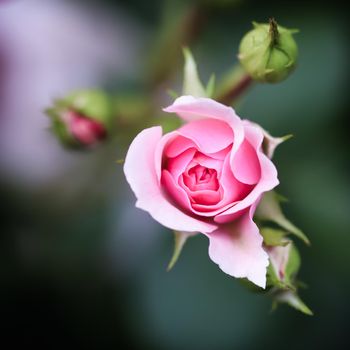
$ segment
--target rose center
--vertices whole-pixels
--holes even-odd
[[[215,169],[207,168],[203,166],[198,164],[190,169],[184,173],[184,178],[183,176],[184,183],[191,191],[206,190],[210,190],[217,191],[219,187],[219,183],[217,177],[217,172]]]

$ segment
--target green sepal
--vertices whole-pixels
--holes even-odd
[[[288,134],[284,136],[280,137],[274,137],[269,134],[266,130],[263,130],[264,135],[264,139],[262,147],[265,154],[270,158],[272,158],[275,150],[277,146],[278,146],[282,143],[292,138],[293,136],[292,134]]]
[[[71,149],[77,149],[81,148],[80,143],[72,136],[68,130],[66,123],[64,123],[60,115],[68,109],[62,100],[55,100],[55,107],[48,108],[43,111],[51,120],[50,131],[55,135],[64,147]]]
[[[212,98],[214,96],[215,90],[215,85],[216,79],[215,74],[212,74],[210,77],[206,87],[206,96],[210,98]]]
[[[291,243],[289,253],[289,257],[285,270],[285,275],[284,280],[287,284],[291,284],[295,285],[295,279],[298,272],[300,268],[301,262],[300,254],[299,253],[294,243],[292,241]]]
[[[185,61],[184,70],[183,93],[183,95],[191,95],[195,97],[207,97],[206,91],[201,82],[198,74],[197,67],[196,63],[193,57],[189,48],[183,48],[183,52]]]
[[[282,230],[268,227],[264,227],[260,229],[260,233],[262,236],[264,240],[264,244],[268,246],[285,246],[291,242],[285,237],[288,233]]]
[[[173,268],[177,261],[188,238],[193,235],[190,233],[178,231],[174,231],[174,249],[173,254],[169,263],[167,267],[167,271],[169,271]]]
[[[265,193],[256,211],[255,215],[259,220],[271,222],[275,223],[288,232],[296,236],[302,240],[305,244],[310,245],[310,242],[306,235],[298,228],[287,219],[284,215],[281,209],[278,197],[274,191],[270,191]]]
[[[110,96],[101,90],[95,89],[91,89],[89,90],[79,90],[72,92],[69,96],[65,97],[63,103],[67,104],[70,109],[72,109],[88,118],[101,122],[108,131],[113,127],[113,102]]]
[[[288,290],[284,290],[286,291],[280,291],[273,296],[273,304],[276,309],[277,305],[277,304],[284,303],[285,303],[297,310],[307,315],[312,316],[313,314],[312,310],[302,301],[296,292]]]

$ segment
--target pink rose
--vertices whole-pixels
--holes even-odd
[[[125,161],[124,172],[129,183],[137,198],[136,206],[150,213],[153,218],[165,226],[174,230],[186,232],[201,232],[209,238],[209,256],[225,273],[238,278],[247,278],[258,286],[265,288],[268,257],[262,246],[263,240],[256,225],[252,220],[257,205],[263,193],[272,189],[279,183],[275,166],[262,150],[262,144],[264,137],[263,130],[258,126],[246,120],[242,121],[235,113],[233,109],[208,98],[195,98],[191,96],[182,96],[164,111],[177,114],[187,123],[177,130],[162,136],[162,130],[159,126],[146,129],[139,133],[131,144]]]

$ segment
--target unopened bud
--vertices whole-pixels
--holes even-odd
[[[298,54],[298,49],[295,41],[292,35],[298,31],[291,30],[278,25],[274,19],[270,19],[269,24],[265,24],[253,23],[254,29],[247,33],[243,38],[240,44],[239,51],[239,58],[242,65],[249,75],[255,80],[262,82],[275,83],[286,79],[295,67]]]
[[[266,246],[265,248],[269,256],[270,263],[268,277],[268,284],[277,286],[282,287],[293,288],[295,278],[300,266],[300,257],[298,252],[294,244],[290,241],[286,241],[283,246]]]
[[[105,140],[111,131],[113,113],[112,104],[109,97],[103,92],[96,90],[85,90],[75,92],[63,99],[55,101],[54,106],[45,111],[52,118],[52,129],[54,133],[65,146],[76,148],[87,148],[92,147]]]

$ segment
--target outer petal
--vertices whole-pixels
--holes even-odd
[[[255,186],[253,190],[241,201],[240,201],[235,205],[224,212],[218,214],[215,218],[215,222],[224,223],[231,221],[236,215],[236,213],[249,207],[257,202],[263,193],[271,190],[279,184],[277,176],[277,170],[272,162],[262,151],[261,147],[263,140],[263,135],[261,129],[250,123],[245,123],[244,126],[246,139],[254,148],[258,157],[261,169],[261,177],[259,182]]]
[[[217,228],[217,226],[196,219],[186,214],[171,204],[166,198],[160,187],[156,172],[155,155],[156,148],[162,136],[162,131],[161,127],[154,127],[144,130],[136,136],[129,148],[125,161],[124,167],[124,171],[126,178],[137,198],[136,206],[150,213],[152,217],[163,225],[174,230],[192,232],[211,232]]]
[[[258,157],[256,151],[248,141],[244,140],[236,153],[232,158],[232,171],[234,175],[237,180],[243,183],[252,185],[258,183],[261,177],[261,168]]]
[[[207,98],[195,98],[192,96],[181,96],[170,106],[164,109],[165,112],[174,113],[178,114],[183,119],[188,122],[196,120],[211,118],[221,120],[229,124],[233,130],[234,134],[234,140],[233,153],[237,150],[243,140],[244,136],[243,124],[240,118],[235,113],[233,109],[211,99]]]
[[[251,208],[235,221],[227,225],[220,226],[216,231],[206,234],[209,239],[209,255],[212,261],[219,265],[222,271],[236,278],[246,278],[260,287],[265,288],[266,284],[266,269],[269,263],[268,255],[262,247],[263,239],[259,232],[258,228],[251,218],[255,208]]]

